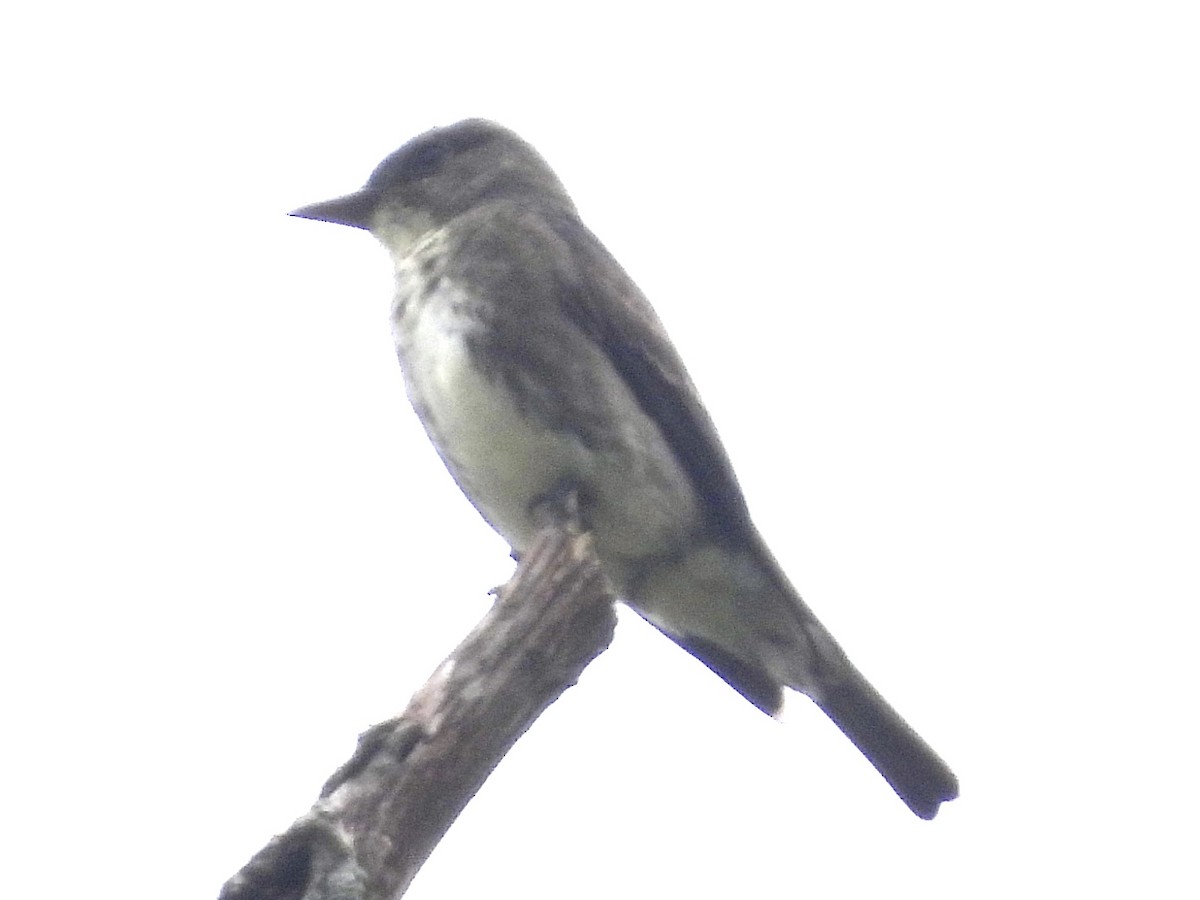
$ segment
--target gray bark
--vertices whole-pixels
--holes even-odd
[[[375,726],[361,736],[355,755],[330,778],[312,810],[275,838],[223,887],[220,900],[391,900],[401,897],[444,833],[511,746],[553,701],[576,681],[585,666],[609,645],[615,624],[612,593],[592,553],[589,535],[579,530],[569,497],[560,507],[543,509],[544,527],[489,612],[416,694],[402,716]]]

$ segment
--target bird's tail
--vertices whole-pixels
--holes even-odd
[[[817,704],[867,758],[914,813],[924,819],[933,819],[942,803],[958,796],[958,779],[926,742],[914,731],[857,670],[850,667],[834,683],[823,685],[814,698]]]
[[[957,780],[948,767],[866,680],[796,592],[760,541],[750,547],[728,547],[715,543],[701,546],[641,576],[632,595],[634,608],[763,711],[774,716],[782,705],[785,685],[808,695],[857,746],[916,815],[928,819],[935,817],[940,803],[958,796]]]

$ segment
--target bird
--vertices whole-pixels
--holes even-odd
[[[538,504],[563,489],[572,490],[601,566],[619,598],[708,667],[762,712],[778,714],[787,688],[807,695],[860,750],[914,814],[928,820],[959,793],[952,770],[868,682],[793,587],[756,529],[727,453],[686,369],[649,301],[584,222],[562,183],[541,155],[513,131],[485,119],[469,119],[418,134],[380,163],[359,191],[297,209],[290,215],[367,230],[388,250],[396,274],[391,326],[409,400],[449,472],[476,509],[519,555],[533,542]]]

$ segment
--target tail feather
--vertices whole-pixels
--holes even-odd
[[[849,676],[832,685],[821,686],[816,703],[867,758],[914,813],[924,819],[933,819],[942,803],[958,796],[958,779],[931,748],[859,673],[852,671]]]
[[[766,714],[775,715],[782,705],[784,686],[809,695],[862,752],[917,817],[933,819],[941,803],[958,796],[958,782],[948,767],[853,666],[840,646],[815,617],[759,542],[748,547],[705,543],[623,582],[632,585],[634,608]]]

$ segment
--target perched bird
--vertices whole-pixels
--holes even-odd
[[[481,514],[520,554],[536,533],[533,509],[539,501],[565,488],[574,489],[601,565],[622,599],[762,710],[777,713],[787,686],[808,695],[862,751],[914,813],[928,819],[957,794],[957,780],[948,767],[867,682],[793,588],[756,531],[727,456],[683,364],[645,297],[579,217],[562,184],[538,153],[509,130],[484,120],[468,120],[419,135],[384,160],[357,193],[297,209],[292,215],[369,230],[391,254],[397,279],[391,324],[409,398],[452,476]]]

